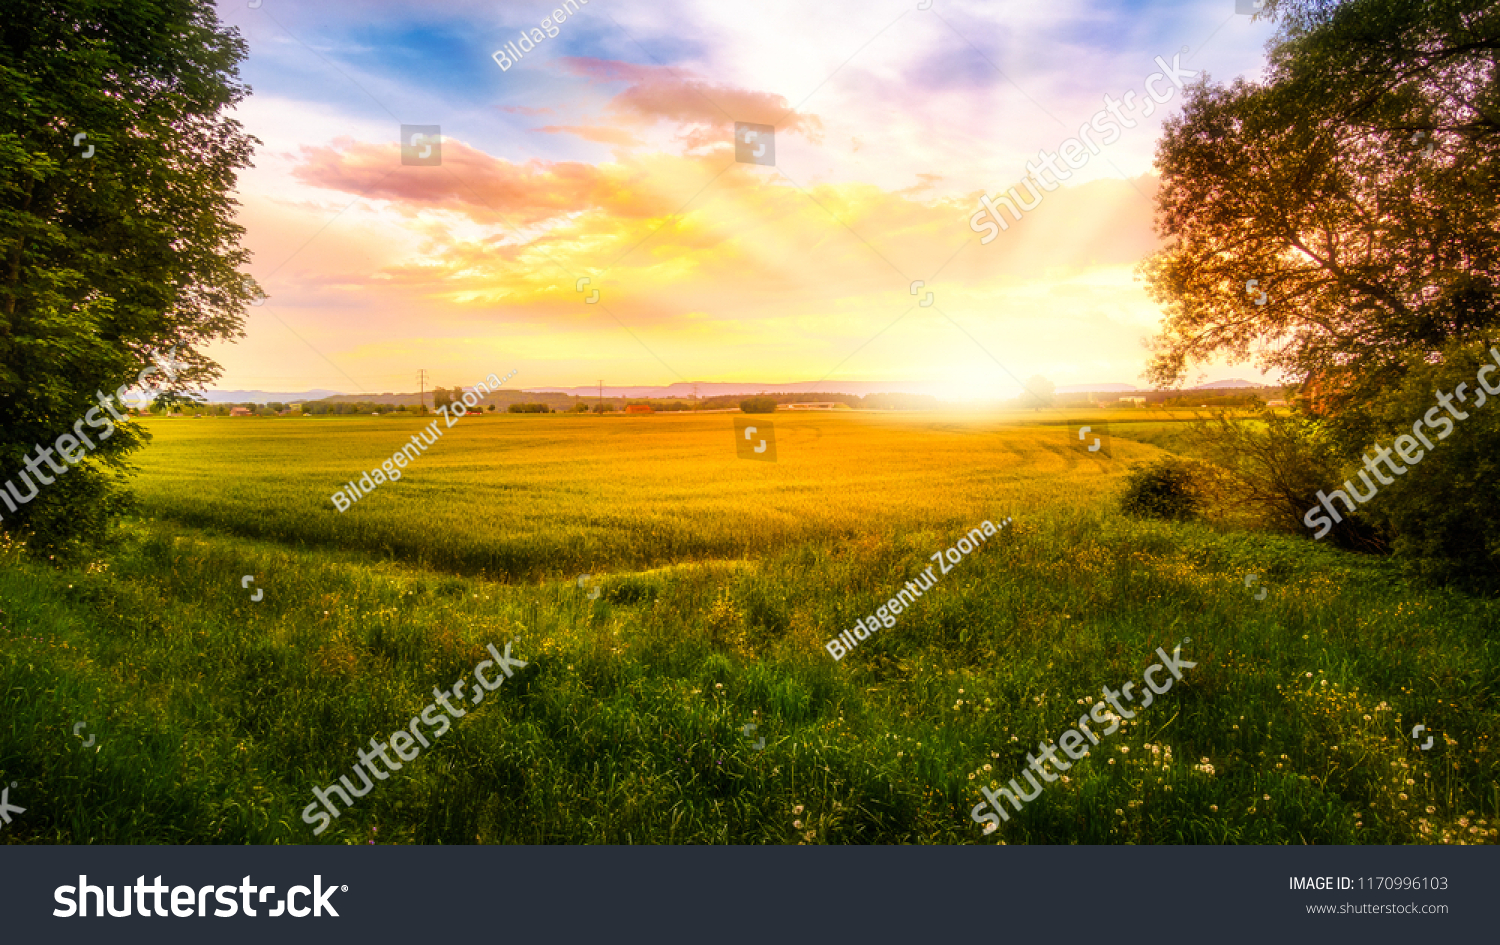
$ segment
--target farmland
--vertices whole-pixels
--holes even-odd
[[[1497,797],[1495,604],[1403,585],[1384,564],[1288,537],[1125,519],[1112,504],[1127,464],[1156,456],[1171,437],[1177,414],[1102,412],[1115,434],[1110,458],[1073,449],[1058,415],[845,412],[774,415],[777,462],[739,459],[730,417],[513,415],[463,418],[394,481],[339,514],[328,496],[408,442],[421,423],[405,418],[154,420],[135,484],[139,505],[117,548],[84,570],[47,569],[9,552],[0,579],[0,774],[27,812],[0,835],[0,842],[185,843],[1388,843],[1493,842]],[[1089,705],[1177,644],[1197,668],[989,837],[968,817],[981,785],[1018,777],[1041,738],[1055,739]],[[316,837],[298,813],[351,766],[371,738],[394,730],[508,639],[529,666]],[[823,648],[981,520],[1013,522],[946,576],[914,607],[836,664]],[[1419,722],[1436,740],[1425,752],[1409,732]],[[583,573],[600,584],[596,599],[577,584]]]

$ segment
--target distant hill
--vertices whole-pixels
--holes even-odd
[[[698,393],[701,398],[766,394],[836,393],[862,396],[875,393],[908,394],[931,394],[935,385],[922,382],[860,381],[829,382],[825,380],[783,383],[745,382],[697,382]],[[603,397],[612,397],[669,399],[693,397],[695,383],[681,382],[663,386],[603,386]],[[552,392],[586,398],[599,396],[598,386],[562,387],[541,386],[528,389],[535,392]]]
[[[1234,388],[1250,388],[1259,389],[1268,385],[1259,384],[1241,379],[1228,379],[1199,385],[1191,389],[1196,390],[1200,390]]]
[[[338,391],[324,390],[314,390],[297,393],[267,392],[256,390],[235,390],[227,391],[209,390],[200,392],[209,403],[290,403],[313,401],[337,395]]]
[[[826,382],[775,383],[701,382],[696,385],[701,400],[761,394],[843,394],[865,397],[873,394],[928,395],[927,384],[890,382],[844,382],[833,384]],[[256,390],[204,391],[208,403],[303,403],[324,400],[336,403],[373,403],[395,405],[416,405],[419,401],[419,392],[347,393],[316,389],[302,392],[271,392]],[[575,396],[590,402],[599,396],[598,386],[562,387],[545,386],[522,389],[506,386],[484,400],[495,403],[542,402],[557,406],[572,402]],[[603,386],[603,396],[607,399],[691,399],[695,388],[693,383],[675,383],[667,386]],[[1115,394],[1146,393],[1148,389],[1122,383],[1095,383],[1057,386],[1055,394]],[[1190,390],[1214,390],[1244,388],[1263,389],[1267,386],[1239,379],[1230,379],[1203,384]],[[425,402],[431,405],[431,389],[425,393]]]

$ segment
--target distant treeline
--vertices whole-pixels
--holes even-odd
[[[1088,394],[1084,393],[1052,394],[1040,406],[1064,408],[1094,406],[1129,408],[1136,405],[1122,398],[1141,397],[1145,399],[1148,407],[1158,408],[1209,407],[1249,407],[1274,400],[1286,399],[1284,389],[1272,387],[1252,390],[1227,389],[1191,391],[1150,391]],[[1029,409],[1039,406],[1034,400],[1023,395],[1007,402],[1007,406]]]
[[[200,403],[184,398],[169,399],[161,398],[149,405],[148,412],[153,415],[228,417],[236,410],[248,411],[249,415],[259,417],[321,415],[388,414],[397,412],[418,413],[419,409],[414,405],[407,407],[368,403],[349,403],[331,404],[323,402],[297,403],[268,402],[263,404],[254,402],[230,403]]]
[[[779,405],[802,403],[831,402],[843,403],[854,409],[897,409],[901,410],[938,409],[942,404],[935,396],[929,395],[897,393],[877,393],[863,396],[841,393],[813,393],[800,393],[763,394],[749,400],[759,400],[763,398]],[[738,407],[748,400],[743,394],[718,396],[705,399],[702,404],[702,409],[720,409]]]

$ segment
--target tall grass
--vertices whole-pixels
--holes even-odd
[[[329,453],[381,456],[385,425],[349,426],[343,447],[277,421],[248,423],[238,446],[208,421],[160,430],[143,490],[156,518],[131,522],[123,548],[85,573],[48,569],[7,554],[0,582],[0,774],[25,812],[0,834],[3,842],[1214,843],[1492,842],[1497,813],[1494,604],[1402,587],[1383,567],[1290,538],[1228,535],[1190,524],[1134,523],[1110,512],[1114,466],[1067,451],[1054,428],[1001,429],[947,420],[776,418],[780,464],[733,461],[731,434],[700,417],[660,431],[597,419],[569,427],[498,421],[432,450],[457,446],[473,466],[419,467],[430,517],[402,516],[401,483],[387,485],[340,519],[300,522],[278,504],[322,493]],[[299,813],[376,738],[383,739],[486,656],[483,644],[517,637],[527,668],[316,838]],[[1041,738],[1054,739],[1097,699],[1182,641],[1187,676],[988,838],[969,817],[980,784],[1017,777]],[[837,664],[821,645],[884,601],[980,519],[1014,519],[897,619]],[[486,522],[513,525],[517,567],[456,574],[485,558]],[[371,537],[427,538],[424,567]],[[572,468],[603,443],[615,450],[597,479]],[[603,574],[603,594],[591,602],[564,567]],[[183,488],[206,467],[219,477],[211,492]],[[1437,737],[1429,752],[1409,732],[1418,721]],[[651,530],[675,536],[671,555],[649,543]],[[1258,602],[1243,580],[1252,571],[1270,593]],[[266,595],[256,604],[240,581],[248,573]],[[501,458],[492,474],[478,463],[486,447]],[[517,482],[527,499],[502,497]]]

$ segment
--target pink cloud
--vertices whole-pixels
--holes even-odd
[[[520,165],[487,155],[454,139],[443,140],[441,167],[403,167],[398,146],[343,142],[341,147],[302,147],[303,163],[291,172],[296,179],[313,186],[394,202],[403,213],[415,213],[426,208],[457,211],[480,223],[510,222],[528,226],[582,211],[600,211],[612,218],[640,219],[672,212],[676,206],[657,188],[643,185],[648,172],[615,164],[599,166],[579,162],[531,160]]]
[[[642,143],[635,135],[626,130],[604,126],[575,125],[571,126],[559,125],[550,125],[532,130],[544,133],[555,134],[572,134],[589,141],[626,147],[638,146]]]
[[[800,133],[815,143],[821,140],[822,123],[816,116],[795,112],[782,96],[705,82],[669,68],[590,58],[566,57],[560,61],[571,73],[600,82],[627,82],[629,86],[609,102],[608,109],[619,119],[631,124],[644,125],[663,120],[686,125],[705,125],[715,129],[728,129],[737,121],[776,125],[778,131]],[[702,142],[708,140],[701,130],[685,133],[690,141]]]

